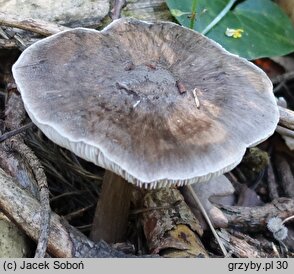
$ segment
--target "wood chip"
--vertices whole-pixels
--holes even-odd
[[[187,90],[185,86],[181,81],[177,80],[176,83],[176,85],[180,93],[181,94],[185,93]]]
[[[199,91],[199,89],[195,88],[194,88],[192,92],[195,100],[196,107],[199,109],[200,107],[200,102],[197,96],[197,91]]]

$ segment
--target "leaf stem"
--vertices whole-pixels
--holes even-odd
[[[223,10],[217,15],[214,19],[201,33],[204,35],[206,35],[220,20],[226,15],[237,0],[230,0]],[[192,21],[192,16],[191,19]]]
[[[191,29],[194,29],[194,27],[196,16],[196,12],[197,0],[193,0],[192,5],[191,15],[190,26]]]

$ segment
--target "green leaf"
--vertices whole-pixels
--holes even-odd
[[[268,57],[284,55],[294,51],[294,28],[289,18],[276,4],[269,0],[246,0],[227,13],[223,19],[207,33],[207,36],[218,42],[225,48],[232,53],[237,54],[248,59],[254,59],[262,57]],[[208,24],[220,13],[227,4],[229,0],[215,0],[213,1],[197,0],[197,13],[195,26],[195,30],[202,32]],[[169,8],[177,9],[188,12],[191,8],[192,0],[166,0]],[[227,28],[243,30],[242,37],[238,38],[228,37],[225,33]],[[186,16],[176,17],[180,24],[188,27],[190,24],[190,19]]]

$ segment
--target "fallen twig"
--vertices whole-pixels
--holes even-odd
[[[1,35],[4,39],[8,40],[6,39],[10,39],[9,38],[5,32],[2,28],[1,26],[0,29],[0,37]]]
[[[284,194],[283,196],[285,197],[294,198],[294,177],[292,173],[291,168],[289,164],[286,159],[282,155],[278,154],[274,157],[275,166],[280,179],[279,181],[283,190]]]
[[[218,233],[224,244],[229,251],[234,257],[241,258],[267,258],[270,251],[271,257],[277,257],[274,253],[272,248],[269,248],[270,244],[269,242],[263,243],[256,239],[251,238],[250,236],[233,230],[229,231],[223,229]]]
[[[286,81],[293,79],[294,79],[294,72],[290,71],[292,72],[288,72],[278,76],[273,79],[272,80],[273,84],[277,84],[281,82]]]
[[[149,190],[145,192],[142,198],[142,206],[147,210],[141,213],[141,221],[149,250],[154,254],[160,254],[169,257],[208,257],[208,255],[200,240],[198,235],[202,235],[203,231],[198,221],[184,201],[183,197],[177,189],[171,188],[162,188],[157,190]],[[168,209],[164,209],[167,205]]]
[[[0,142],[2,142],[9,138],[10,138],[23,132],[30,128],[34,125],[31,121],[30,123],[29,123],[14,130],[12,130],[1,135],[0,138]]]
[[[84,235],[68,224],[56,214],[52,212],[51,216],[50,227],[50,234],[48,240],[48,252],[55,257],[90,257],[129,257],[129,256],[112,248],[102,241],[95,243],[91,241]],[[2,211],[25,231],[28,236],[37,241],[42,219],[41,213],[42,209],[41,204],[26,191],[19,187],[12,177],[8,176],[0,167],[0,207]]]
[[[278,125],[276,128],[276,132],[283,136],[285,136],[289,137],[294,138],[294,131],[284,127]]]
[[[228,227],[244,232],[255,232],[265,231],[267,228],[267,222],[270,218],[274,217],[278,217],[284,219],[294,215],[294,200],[289,198],[278,198],[267,204],[263,206],[251,207],[225,206],[220,206],[220,208],[228,219]]]
[[[50,214],[51,212],[49,200],[49,193],[46,176],[43,168],[41,164],[38,159],[28,146],[26,146],[20,138],[15,137],[11,140],[12,144],[11,149],[18,152],[25,160],[32,169],[36,180],[38,184],[40,201],[41,205],[42,205],[41,210],[41,218],[40,233],[36,250],[35,257],[40,258],[46,257],[45,256],[49,234],[50,222]]]
[[[121,11],[125,4],[126,4],[126,0],[115,0],[114,6],[113,7],[111,11],[111,16],[112,20],[113,20],[117,19],[121,17]]]
[[[290,129],[294,130],[294,111],[293,111],[289,109],[284,108],[280,106],[279,105],[279,109],[280,117],[279,124]]]
[[[49,200],[49,193],[46,176],[42,166],[38,159],[33,152],[24,142],[20,135],[18,135],[8,139],[4,142],[4,146],[6,146],[6,153],[17,153],[22,161],[26,163],[32,171],[34,178],[38,185],[39,194],[39,198],[42,206],[41,215],[41,222],[40,233],[37,247],[35,257],[41,258],[45,256],[49,234],[50,220],[50,214],[51,212]],[[25,110],[22,101],[20,97],[16,92],[15,85],[13,84],[8,85],[15,88],[10,88],[8,94],[8,98],[5,112],[6,116],[5,121],[7,128],[13,131],[19,128],[21,124],[25,117]]]
[[[16,41],[4,39],[0,39],[0,49],[14,49],[18,47],[16,46],[18,46]]]
[[[279,197],[278,190],[278,188],[275,176],[271,162],[269,162],[267,170],[267,179],[269,194],[270,199],[273,200]]]
[[[4,39],[0,39],[0,49],[18,49],[21,51],[25,50],[23,49],[25,48],[18,43],[15,39],[10,39],[8,40]],[[22,40],[25,45],[27,45],[24,47],[27,47],[40,40],[40,39],[33,37],[22,37]]]
[[[70,28],[44,21],[35,19],[23,19],[14,17],[9,15],[2,12],[0,12],[0,25],[10,27],[18,28],[23,30],[27,30],[44,36],[49,36],[56,33],[61,32],[59,31],[69,30]]]

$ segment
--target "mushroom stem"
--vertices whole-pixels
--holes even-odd
[[[94,241],[98,241],[102,239],[109,243],[115,243],[123,240],[125,236],[127,228],[129,209],[130,205],[131,195],[132,186],[120,176],[110,171],[106,170],[103,180],[102,190],[96,209],[91,233],[90,238]]]

